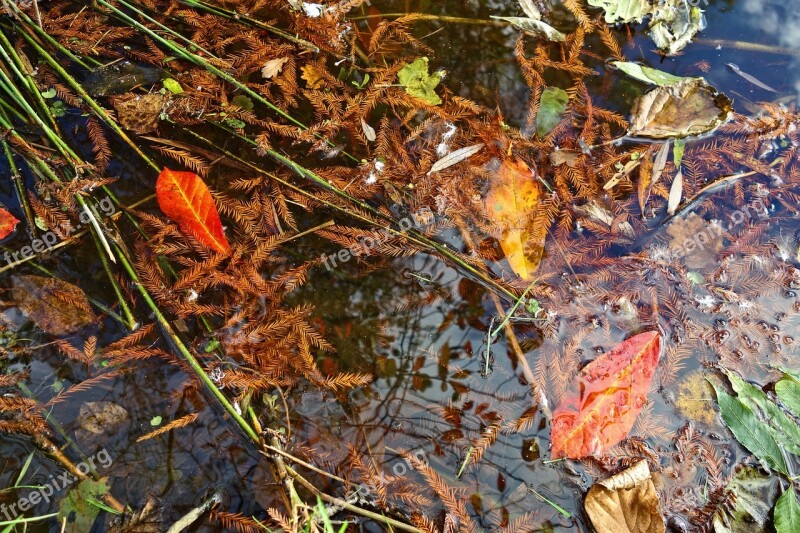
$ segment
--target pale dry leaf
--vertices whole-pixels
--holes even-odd
[[[665,526],[658,495],[655,489],[646,461],[642,460],[627,470],[608,479],[594,484],[587,495],[584,506],[597,533],[665,533]]]
[[[667,213],[670,215],[674,214],[678,207],[681,201],[683,193],[683,177],[682,170],[679,169],[677,174],[675,177],[671,186],[668,200]]]
[[[361,123],[362,129],[367,140],[373,143],[377,138],[375,130],[361,117]]]
[[[427,175],[431,175],[432,173],[441,171],[467,159],[478,152],[485,146],[482,142],[478,144],[462,148],[454,151],[448,154],[434,163]]]
[[[655,185],[659,180],[667,162],[669,154],[669,147],[670,143],[669,140],[663,144],[656,157],[653,164],[651,185]]]
[[[281,58],[272,59],[266,62],[262,68],[261,72],[262,76],[266,79],[270,79],[279,74],[280,74],[285,64],[289,61],[290,57],[283,57]]]

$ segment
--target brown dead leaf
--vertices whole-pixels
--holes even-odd
[[[290,57],[284,57],[280,58],[272,59],[265,63],[261,70],[262,77],[266,79],[270,79],[279,74],[280,74],[285,64],[289,61]]]
[[[306,81],[307,88],[314,90],[322,88],[325,84],[324,73],[315,64],[309,64],[300,68],[302,73],[301,78]]]
[[[12,296],[21,310],[46,333],[57,336],[71,334],[90,324],[96,319],[86,296],[80,288],[59,279],[27,275],[12,277]]]
[[[646,461],[642,460],[626,470],[608,479],[594,484],[589,491],[584,504],[585,509],[597,533],[665,533],[665,526],[658,497]]]
[[[137,134],[143,134],[150,133],[156,130],[160,116],[166,104],[169,100],[169,96],[157,93],[142,95],[127,95],[113,99],[113,104],[117,114],[117,117],[122,127]]]
[[[504,161],[493,180],[485,200],[486,211],[512,270],[524,280],[530,280],[537,269],[543,254],[546,233],[536,226],[536,213],[540,198],[540,188],[534,171],[522,160],[512,156]]]
[[[162,510],[158,505],[157,500],[152,496],[148,496],[144,506],[140,510],[132,511],[126,507],[125,512],[120,519],[119,517],[109,529],[109,533],[159,533],[165,530],[161,524],[161,518]]]
[[[633,109],[631,123],[628,133],[633,136],[649,137],[658,139],[669,138],[680,138],[708,133],[724,122],[730,116],[732,101],[724,95],[720,93],[701,78],[689,78],[669,86],[659,86],[638,98]]]

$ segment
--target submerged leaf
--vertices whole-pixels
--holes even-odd
[[[646,460],[641,460],[630,468],[608,479],[594,484],[588,492],[584,507],[597,533],[664,533],[665,526],[658,495],[650,475]]]
[[[143,95],[127,95],[123,97],[116,98],[112,100],[115,109],[121,126],[137,134],[143,134],[150,133],[156,130],[162,111],[169,100],[169,96],[161,94],[157,92]]]
[[[73,333],[90,324],[96,319],[85,293],[76,286],[56,278],[26,275],[12,277],[12,295],[20,309],[44,331],[49,334],[58,336]]]
[[[652,378],[658,362],[661,346],[660,334],[656,331],[650,331],[631,337],[608,352],[601,355],[582,370],[573,382],[571,389],[554,412],[551,432],[552,458],[566,457],[576,459],[592,455],[598,455],[623,440],[631,429],[640,411],[644,407]]]
[[[758,469],[751,467],[745,467],[738,470],[726,488],[735,498],[734,503],[729,506],[722,506],[718,509],[713,518],[713,533],[765,533],[769,514],[775,495],[775,478],[761,473]]]
[[[682,171],[679,169],[675,177],[671,186],[668,200],[667,213],[670,215],[674,214],[682,198],[683,192],[683,178]]]
[[[546,87],[542,93],[540,100],[540,104],[536,119],[537,135],[541,138],[545,136],[553,130],[559,123],[566,109],[569,98],[567,93],[563,89],[556,87]]]
[[[431,74],[428,73],[428,65],[429,61],[427,57],[422,57],[417,59],[413,62],[404,66],[398,73],[398,81],[405,89],[408,94],[417,98],[430,105],[438,105],[443,103],[434,90],[444,77],[444,71],[438,71]]]
[[[177,223],[182,232],[193,236],[200,242],[217,252],[224,252],[229,250],[230,246],[225,236],[217,209],[208,187],[198,175],[192,172],[176,171],[164,168],[158,178],[156,185],[156,194],[159,207],[168,217]]]
[[[540,188],[533,170],[523,161],[515,157],[509,157],[502,164],[491,185],[485,201],[487,214],[495,229],[498,240],[513,271],[524,280],[530,280],[538,267],[543,252],[544,234],[536,235],[535,228],[535,212],[540,200]]]
[[[688,78],[669,86],[658,87],[638,98],[633,109],[629,135],[656,138],[679,138],[708,133],[727,120],[731,111],[731,100],[719,93],[702,78]]]
[[[81,480],[77,485],[70,489],[67,495],[60,502],[58,516],[59,523],[64,523],[65,527],[60,531],[83,533],[90,531],[92,526],[100,512],[100,508],[92,504],[91,500],[98,500],[110,491],[106,478],[102,478],[98,481],[87,479]]]

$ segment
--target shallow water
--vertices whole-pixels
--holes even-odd
[[[722,303],[720,295],[697,289],[689,294],[677,280],[623,260],[609,270],[629,281],[628,289],[640,299],[620,301],[612,284],[579,285],[573,273],[565,272],[546,309],[559,309],[558,314],[513,326],[529,364],[542,379],[546,403],[532,396],[503,334],[492,345],[490,362],[485,362],[486,332],[498,311],[482,286],[435,258],[420,254],[408,259],[376,259],[367,270],[352,262],[330,271],[320,270],[292,296],[296,303],[314,303],[320,328],[337,350],[319,359],[323,372],[354,371],[374,374],[374,383],[345,395],[300,386],[286,393],[294,439],[314,450],[330,470],[344,464],[351,447],[383,470],[425,483],[399,454],[405,450],[425,459],[444,479],[463,489],[476,522],[487,532],[498,527],[488,516],[515,517],[535,510],[543,531],[590,531],[581,501],[598,467],[567,461],[549,462],[549,411],[557,402],[558,380],[613,346],[606,339],[621,340],[646,328],[659,327],[672,342],[661,358],[680,358],[675,375],[658,374],[648,405],[632,434],[653,448],[671,454],[672,436],[687,420],[675,407],[678,385],[716,355],[735,356],[725,343],[745,334],[760,344],[749,380],[768,382],[763,362],[793,358],[800,329],[792,287],[746,292],[756,310]],[[165,506],[165,524],[175,520],[217,489],[223,493],[223,511],[261,517],[267,507],[280,506],[279,489],[268,475],[267,462],[205,398],[178,367],[151,360],[135,370],[102,381],[89,392],[73,394],[68,403],[54,403],[50,416],[74,439],[79,406],[84,402],[113,401],[128,410],[130,421],[113,434],[78,444],[87,457],[104,448],[114,460],[106,472],[115,498],[139,506],[152,494]],[[747,1],[712,2],[706,11],[708,27],[681,57],[661,59],[646,36],[634,29],[633,47],[623,48],[628,58],[680,75],[700,75],[735,100],[735,111],[748,114],[752,102],[798,95],[800,47],[789,3]],[[494,108],[497,101],[510,125],[525,125],[529,94],[512,56],[517,33],[510,28],[430,21],[418,24],[416,33],[435,51],[431,64],[448,70],[446,82],[453,91]],[[62,388],[92,377],[84,367],[68,362],[52,346],[39,349],[33,357],[10,361],[8,368],[29,370],[29,387],[45,403]],[[671,321],[641,320],[631,315],[628,306],[650,310],[654,286],[674,288],[675,297],[693,302],[688,320],[704,332],[703,342],[681,349],[683,330]],[[59,273],[82,281],[99,299],[114,300],[91,243],[85,242],[60,255]],[[607,75],[603,61],[590,63],[599,73],[590,89],[597,103],[625,115],[639,90],[635,85]],[[491,15],[518,15],[514,2],[419,2],[426,13],[485,20]],[[0,435],[0,487],[11,487],[31,448],[23,437]],[[660,490],[674,502],[700,498],[703,478],[665,470],[658,478]],[[153,416],[176,418],[188,412],[200,412],[199,421],[164,438],[136,444],[134,438],[150,430]],[[110,172],[126,178],[120,194],[126,203],[150,192],[135,163],[124,157],[114,162]],[[718,447],[721,459],[729,465],[746,455],[716,419],[700,427],[708,441]],[[457,475],[471,448],[487,429],[523,418],[529,420],[520,432],[501,432],[477,465],[472,461]],[[654,247],[668,238],[663,219],[652,218],[647,239],[610,249],[620,259],[643,250],[656,262]],[[793,213],[772,205],[768,213],[772,222],[762,242],[795,235],[799,225]],[[732,212],[732,193],[725,192],[695,210],[708,221]],[[60,466],[35,455],[30,483],[44,483]],[[310,259],[332,250],[322,239],[309,238],[293,252]],[[772,95],[735,74],[726,64],[731,62],[780,92]],[[418,2],[374,1],[383,14],[418,8]],[[104,320],[100,343],[112,342],[123,334],[116,322]],[[785,54],[743,49],[747,42],[786,48]],[[709,275],[719,257],[700,258],[696,269]],[[455,248],[464,247],[457,235],[448,233],[439,238]],[[279,396],[275,395],[275,420],[285,420]],[[48,339],[30,327],[24,333],[44,343]],[[24,244],[24,234],[7,244],[13,250]],[[11,201],[11,185],[4,184],[2,201]],[[28,528],[32,531],[58,531],[54,525]],[[668,516],[682,517],[682,510],[667,506]],[[52,511],[44,503],[35,508],[36,515]],[[217,526],[199,525],[193,531],[214,531]],[[364,531],[382,530],[375,524],[364,523]],[[753,221],[768,216],[753,209]],[[708,62],[708,73],[699,69],[698,62]],[[568,518],[543,498],[563,508]],[[35,272],[27,265],[14,272]]]

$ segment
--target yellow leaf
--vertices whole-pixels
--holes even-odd
[[[545,232],[536,227],[536,212],[540,199],[540,187],[534,172],[525,162],[515,157],[509,157],[503,163],[493,180],[485,201],[486,210],[500,244],[512,270],[524,280],[530,280],[536,271],[542,256]]]
[[[302,73],[301,78],[306,81],[307,87],[313,90],[322,88],[325,84],[324,74],[319,67],[313,64],[309,64],[302,67],[301,68]]]

